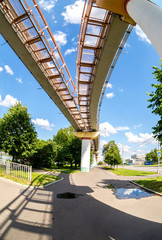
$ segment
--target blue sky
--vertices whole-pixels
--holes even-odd
[[[152,92],[151,84],[156,81],[153,78],[153,71],[152,66],[158,66],[160,58],[147,37],[143,33],[137,25],[130,35],[124,49],[118,60],[109,82],[108,86],[106,90],[101,109],[99,122],[101,131],[100,144],[100,150],[103,145],[111,140],[115,140],[121,150],[124,146],[124,157],[126,158],[135,153],[145,153],[157,147],[157,143],[152,137],[152,127],[156,125],[158,118],[150,112],[152,110],[147,108],[148,104],[147,100],[149,99],[145,92]],[[0,119],[8,110],[8,108],[18,100],[24,105],[28,105],[28,111],[31,115],[34,124],[38,133],[38,138],[46,140],[52,138],[60,128],[68,127],[70,125],[64,116],[44,91],[26,68],[5,41],[0,35]],[[38,0],[38,2],[59,46],[73,79],[75,79],[76,56],[77,44],[80,24],[81,11],[83,7],[84,1],[80,0],[71,0],[67,1],[59,0]],[[162,0],[156,0],[155,2],[162,8]]]

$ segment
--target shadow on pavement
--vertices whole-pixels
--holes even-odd
[[[124,180],[112,179],[103,179],[102,181],[98,183],[98,186],[107,187],[105,186],[112,185],[117,188],[138,188],[137,186],[132,183],[128,180]]]
[[[145,220],[125,213],[96,200],[89,194],[93,192],[93,190],[86,186],[77,186],[73,185],[71,175],[67,174],[61,174],[64,180],[45,188],[31,188],[29,187],[23,191],[21,190],[19,195],[11,201],[11,202],[1,209],[0,214],[0,239],[11,240],[35,239],[42,240],[46,239],[61,240],[114,240],[162,240],[162,224]],[[66,192],[76,194],[80,197],[74,198],[57,198],[58,194],[68,193]],[[105,184],[110,183],[105,180],[104,179]]]

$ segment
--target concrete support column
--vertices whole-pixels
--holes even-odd
[[[91,139],[82,139],[82,143],[81,156],[81,172],[89,172],[90,168],[90,155],[91,143]]]
[[[81,156],[81,172],[89,172],[90,168],[90,156],[91,144],[91,140],[94,139],[98,138],[100,134],[99,132],[76,132],[78,131],[74,132],[74,135],[77,137],[82,139],[82,143]]]
[[[146,0],[127,0],[125,3],[125,8],[128,13],[133,20],[138,24],[150,40],[153,45],[161,58],[162,58],[162,8],[151,2]]]

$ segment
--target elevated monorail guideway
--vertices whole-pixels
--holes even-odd
[[[101,105],[106,86],[108,82],[117,60],[134,25],[138,23],[146,34],[147,34],[162,58],[162,43],[161,45],[162,33],[161,29],[162,21],[162,9],[148,0],[85,0],[85,4],[82,17],[78,45],[75,85],[70,74],[53,35],[40,9],[36,0],[0,0],[0,32],[12,48],[29,70],[76,130],[75,134],[82,139],[81,171],[89,171],[91,141],[93,140],[93,147],[96,157],[99,149],[98,139],[99,133],[98,122]]]
[[[0,32],[15,52],[47,93],[55,103],[72,125],[76,131],[76,135],[82,139],[82,152],[81,169],[84,171],[89,171],[90,152],[91,140],[93,139],[94,151],[97,156],[99,146],[98,141],[99,132],[98,127],[97,109],[102,89],[108,71],[109,69],[109,76],[122,49],[125,41],[131,30],[129,26],[129,22],[122,21],[119,16],[108,10],[105,10],[97,6],[95,0],[89,0],[85,1],[80,30],[78,45],[76,76],[76,86],[74,83],[52,33],[38,5],[36,0],[0,0]]]
[[[15,52],[33,75],[69,121],[76,130],[86,131],[87,127],[82,117],[77,103],[75,98],[76,88],[60,51],[51,31],[36,1],[37,0],[0,0],[0,32]]]
[[[98,131],[98,118],[102,100],[103,94],[104,96],[105,86],[108,82],[116,62],[133,27],[131,24],[136,24],[129,17],[126,22],[121,19],[119,15],[112,12],[99,7],[96,5],[96,1],[90,0],[85,2],[85,7],[83,12],[80,30],[78,46],[76,80],[78,88],[78,101],[80,108],[81,113],[83,117],[86,122],[88,129],[95,132]],[[84,148],[84,152],[88,151],[91,139],[91,135],[87,133],[83,135],[81,132],[77,132],[76,135],[82,138]],[[83,168],[83,171],[88,171],[88,167],[89,165],[87,155],[82,154],[81,164],[81,168]],[[93,140],[94,144],[94,151],[99,149],[99,140],[100,139],[96,138]],[[95,155],[97,156],[97,150]]]

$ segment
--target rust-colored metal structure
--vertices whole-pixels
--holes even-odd
[[[108,82],[117,60],[131,31],[133,26],[126,23],[121,20],[117,15],[112,12],[108,11],[97,6],[95,0],[90,0],[85,2],[80,29],[80,32],[78,44],[77,60],[76,73],[76,78],[78,94],[78,102],[80,107],[80,111],[83,118],[85,122],[86,126],[89,131],[94,131],[98,128],[97,124],[93,124],[92,118],[94,118],[94,122],[98,122],[101,105],[104,93]],[[98,65],[103,57],[104,46],[112,32],[112,28],[114,28],[117,34],[112,37],[111,41],[112,49],[114,44],[116,46],[112,53],[111,49],[109,49],[106,54],[108,55],[109,60],[105,58],[108,63],[105,69]],[[93,110],[91,112],[91,105],[94,105],[94,102],[96,102],[95,108],[97,113],[97,105],[98,107],[98,118],[96,114],[92,114]],[[99,68],[105,72],[104,76],[100,75],[98,80],[96,80]],[[96,92],[94,98],[91,97],[93,91],[94,92],[96,81],[99,82]],[[103,85],[104,81],[106,83]]]
[[[0,3],[1,12],[5,15],[6,18],[9,23],[32,57],[46,78],[46,80],[51,86],[63,103],[68,110],[70,114],[73,118],[78,128],[78,129],[85,130],[86,128],[80,112],[76,101],[74,97],[74,93],[76,92],[76,88],[66,65],[58,46],[50,29],[42,13],[40,8],[35,0],[30,1],[22,0],[24,1],[17,0],[13,1],[7,0],[1,0]]]
[[[85,3],[81,21],[77,55],[76,74],[75,85],[72,79],[55,39],[49,27],[36,0],[0,0],[0,22],[1,20],[0,32],[24,63],[44,89],[60,109],[75,129],[76,131],[89,132],[98,131],[98,119],[103,96],[107,84],[118,57],[122,50],[126,40],[132,28],[132,26],[122,21],[120,17],[112,12],[98,7],[95,0],[85,0]]]

